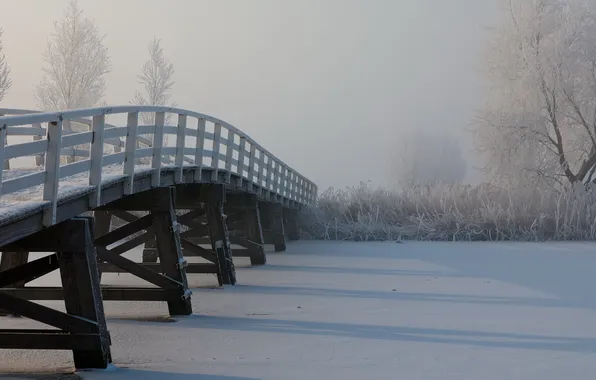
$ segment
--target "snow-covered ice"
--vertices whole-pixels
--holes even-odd
[[[388,379],[518,380],[590,379],[596,371],[596,276],[596,243],[406,243],[292,242],[285,253],[268,253],[268,266],[238,269],[239,286],[221,289],[203,288],[193,290],[194,316],[169,320],[165,303],[106,302],[115,370],[78,373],[85,379],[201,379],[224,380],[275,379]],[[71,354],[66,352],[2,350],[0,354],[0,372],[25,371],[65,371],[72,367]],[[14,318],[0,318],[0,328],[33,327],[32,321]],[[105,283],[135,283],[128,275],[108,274]],[[190,275],[192,284],[216,284],[212,275]],[[37,280],[37,284],[56,284],[56,273]],[[60,302],[44,302],[59,307]],[[139,250],[127,255],[139,255]]]

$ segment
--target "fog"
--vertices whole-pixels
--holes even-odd
[[[391,183],[391,160],[401,133],[409,129],[444,130],[463,140],[469,167],[475,164],[469,137],[464,131],[484,97],[479,58],[485,37],[484,28],[496,13],[493,0],[415,0],[293,0],[209,0],[79,0],[85,15],[96,20],[112,58],[112,71],[107,77],[106,103],[112,105],[129,103],[138,87],[136,77],[147,57],[147,43],[155,36],[162,39],[165,54],[175,65],[175,84],[172,99],[178,106],[216,116],[238,127],[322,188],[329,186],[341,187],[368,180],[383,185]],[[0,106],[7,108],[36,108],[32,88],[41,78],[42,54],[54,21],[60,19],[68,0],[0,0],[0,26],[4,28],[4,50],[12,70],[13,86]],[[474,173],[470,169],[467,176],[473,181]]]

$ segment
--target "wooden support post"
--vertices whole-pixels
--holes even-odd
[[[0,348],[72,350],[76,368],[106,368],[111,361],[110,346],[111,342],[106,323],[100,286],[96,252],[93,246],[93,219],[88,217],[77,217],[45,229],[4,247],[8,251],[48,252],[53,251],[57,253],[2,272],[0,279],[0,286],[14,285],[20,281],[27,282],[59,268],[62,282],[62,288],[57,288],[65,302],[66,313],[19,298],[19,296],[28,292],[38,294],[29,294],[34,299],[43,293],[34,288],[0,288],[0,304],[13,313],[17,312],[29,318],[60,330],[0,330]]]
[[[223,212],[223,203],[219,202],[207,204],[207,215],[210,231],[212,248],[216,254],[218,263],[224,284],[235,285],[236,281],[235,269],[233,261],[231,248],[225,220],[225,216]]]
[[[73,350],[73,355],[76,368],[106,368],[111,361],[110,344],[111,344],[104,312],[97,258],[93,243],[93,218],[75,218],[65,223],[71,223],[76,225],[76,234],[71,238],[76,238],[76,242],[80,247],[76,252],[58,252],[58,257],[66,310],[68,314],[82,317],[97,323],[98,342],[96,348],[91,350]]]
[[[284,230],[287,235],[288,240],[293,241],[300,239],[300,232],[298,226],[298,210],[294,209],[289,209],[287,208],[283,210],[284,224]]]
[[[110,212],[106,211],[97,210],[93,212],[94,218],[94,236],[99,237],[109,233],[111,228],[112,216]],[[96,248],[99,257],[107,247],[101,246],[97,246]],[[100,280],[102,274],[101,267],[99,267],[99,272]]]
[[[185,265],[180,240],[179,231],[179,227],[174,206],[175,200],[175,187],[155,189],[156,195],[155,199],[160,205],[154,205],[151,211],[152,221],[152,225],[155,231],[156,239],[156,245],[163,273],[170,278],[184,285],[183,293],[178,300],[168,300],[168,306],[170,315],[188,315],[192,314],[192,308],[186,273]]]
[[[266,225],[264,233],[265,243],[274,245],[275,252],[285,251],[286,249],[285,235],[283,219],[283,208],[281,204],[275,203],[262,203],[260,208],[262,219],[266,220]]]
[[[0,273],[6,270],[14,268],[27,263],[29,254],[28,252],[2,252],[0,260]],[[25,281],[21,281],[11,285],[16,288],[21,288],[25,286]],[[0,316],[5,316],[11,314],[4,310],[0,309]],[[12,314],[16,317],[20,317],[20,314]]]
[[[244,224],[246,239],[257,244],[252,247],[246,247],[249,251],[249,256],[251,261],[251,265],[262,265],[266,264],[266,257],[264,247],[265,244],[262,231],[260,213],[258,203],[256,196],[250,196],[246,206]]]

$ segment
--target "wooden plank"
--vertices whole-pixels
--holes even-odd
[[[195,172],[194,179],[197,182],[202,180],[203,156],[204,144],[205,138],[206,120],[203,118],[199,118],[197,126],[197,134],[195,152],[195,157],[194,162],[198,167]]]
[[[62,142],[61,146],[64,148],[91,143],[94,141],[94,130],[90,131],[76,133],[66,134],[62,137]],[[97,115],[93,118],[98,117]]]
[[[124,221],[129,223],[134,221],[140,218],[136,216],[129,212],[121,210],[114,210],[110,212],[113,216],[114,216]]]
[[[0,330],[0,348],[7,349],[25,349],[48,350],[62,350],[93,351],[101,348],[98,342],[99,338],[99,334],[93,333],[79,333],[73,334],[58,330]]]
[[[160,182],[161,170],[161,164],[163,144],[163,129],[164,125],[165,113],[163,112],[155,112],[155,130],[153,143],[152,167],[154,170],[152,177],[152,186],[155,187],[159,186]]]
[[[0,288],[7,287],[21,287],[30,282],[59,268],[57,255],[53,254],[33,261],[28,263],[27,260],[28,253],[14,252],[2,252],[2,261],[0,265]],[[12,263],[7,259],[12,257]]]
[[[25,237],[13,243],[3,246],[2,249],[7,251],[22,252],[73,252],[80,247],[80,239],[84,239],[77,225],[69,220],[44,229]]]
[[[8,160],[12,158],[31,156],[47,151],[48,146],[48,140],[39,140],[37,141],[29,142],[17,144],[13,144],[5,147],[4,155],[4,159]],[[1,129],[0,134],[1,136]]]
[[[218,180],[220,153],[221,137],[221,133],[222,125],[219,123],[214,123],[214,130],[213,145],[212,154],[211,158],[212,158],[211,166],[214,170],[212,172],[212,176],[211,180],[216,183]]]
[[[247,242],[254,242],[255,245],[251,247],[246,247],[250,250],[251,256],[251,265],[262,265],[266,264],[266,256],[264,248],[264,241],[261,222],[259,203],[256,197],[252,197],[251,201],[247,207],[245,214],[245,231],[247,239],[246,244],[251,244]]]
[[[0,287],[0,304],[4,308],[12,312],[16,312],[23,316],[54,327],[70,332],[95,333],[97,330],[97,322],[77,316],[63,313],[51,308],[30,302],[26,300],[10,295],[6,289]],[[16,288],[16,292],[29,288]]]
[[[62,120],[48,123],[48,133],[47,137],[48,145],[48,149],[46,153],[46,164],[45,166],[46,178],[44,182],[43,195],[43,200],[50,203],[50,207],[43,210],[43,223],[45,227],[50,226],[56,223],[56,216],[58,196],[58,183],[60,167],[60,154],[62,131]]]
[[[93,321],[93,328],[89,331],[80,331],[72,329],[65,329],[72,332],[89,332],[97,334],[97,345],[95,350],[73,350],[73,356],[76,368],[106,368],[111,361],[110,344],[110,338],[107,328],[101,294],[97,255],[93,246],[93,234],[94,226],[92,217],[77,217],[67,223],[78,227],[78,240],[79,248],[75,251],[62,251],[57,253],[60,269],[66,312],[70,315],[76,315],[89,321]],[[61,232],[68,230],[64,227]]]
[[[234,141],[235,135],[232,130],[228,129],[228,134],[226,146],[226,151],[225,168],[227,172],[226,177],[225,183],[231,183],[232,167],[233,163]]]
[[[182,182],[183,178],[184,149],[185,147],[186,134],[187,116],[183,114],[179,114],[178,117],[177,138],[176,141],[176,154],[174,162],[177,167],[176,175],[175,182]]]
[[[190,211],[182,215],[178,215],[177,217],[178,219],[178,223],[185,225],[190,222],[203,216],[206,214],[206,210],[203,208],[199,208]]]
[[[202,237],[209,236],[209,226],[198,221],[192,221],[184,224],[191,229],[188,230],[181,233],[180,232],[180,236],[187,238]]]
[[[203,258],[213,263],[217,263],[217,257],[213,252],[199,246],[193,243],[186,239],[182,238],[180,240],[183,251],[184,256],[187,257],[194,256]]]
[[[184,284],[174,278],[170,277],[166,274],[159,274],[141,266],[135,262],[110,251],[101,253],[100,259],[109,263],[133,275],[164,289],[169,289],[180,290]]]
[[[227,229],[223,212],[223,205],[219,203],[207,205],[207,213],[211,234],[212,248],[216,255],[218,264],[220,269],[219,271],[222,275],[223,284],[236,285],[236,279],[235,268],[234,266]]]
[[[203,183],[186,183],[176,186],[176,196],[175,205],[176,209],[198,209],[202,207],[204,203],[224,202],[226,198],[226,190],[225,185],[221,184]]]
[[[212,263],[187,263],[185,267],[188,275],[190,273],[195,274],[208,274],[217,273],[218,268],[216,264]],[[107,263],[103,263],[100,265],[102,272],[107,273],[127,273],[127,272],[111,264]],[[143,263],[139,265],[160,274],[161,270],[161,263]]]
[[[150,210],[155,231],[157,249],[163,274],[175,280],[182,285],[180,288],[181,294],[176,298],[168,300],[168,308],[171,315],[188,315],[192,314],[192,306],[190,297],[183,297],[189,292],[187,280],[186,271],[182,264],[184,261],[179,234],[179,225],[176,219],[176,215],[174,207],[175,193],[175,187],[156,189],[160,194],[161,201],[164,205],[160,206],[158,210]],[[169,203],[169,210],[165,212],[165,203]]]
[[[136,220],[95,239],[95,245],[107,246],[123,239],[141,230],[146,229],[151,226],[152,220],[150,215],[146,215]]]
[[[127,129],[125,153],[125,160],[123,172],[127,177],[125,188],[125,194],[129,194],[133,193],[133,189],[135,170],[136,157],[137,139],[138,112],[130,112],[127,116]]]
[[[153,227],[149,227],[146,232],[129,240],[125,241],[125,242],[109,250],[110,252],[115,254],[120,255],[131,250],[144,243],[152,239],[154,240],[155,233]]]

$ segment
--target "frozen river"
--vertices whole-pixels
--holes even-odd
[[[238,268],[238,286],[221,289],[203,288],[192,290],[195,315],[170,321],[165,303],[106,302],[108,326],[113,339],[112,351],[115,368],[103,372],[79,373],[84,379],[200,379],[223,380],[276,379],[368,379],[514,380],[589,379],[596,371],[596,243],[381,243],[293,242],[285,253],[268,253],[269,265],[262,267]],[[0,351],[0,372],[6,374],[16,371],[55,372],[71,370],[72,361],[70,352],[26,351]],[[0,317],[0,328],[36,326],[28,320]],[[139,284],[128,275],[106,274],[104,284]],[[190,275],[190,283],[195,286],[216,285],[216,279],[209,275]],[[58,285],[57,273],[37,280],[35,284]],[[44,304],[60,307],[59,301]]]

